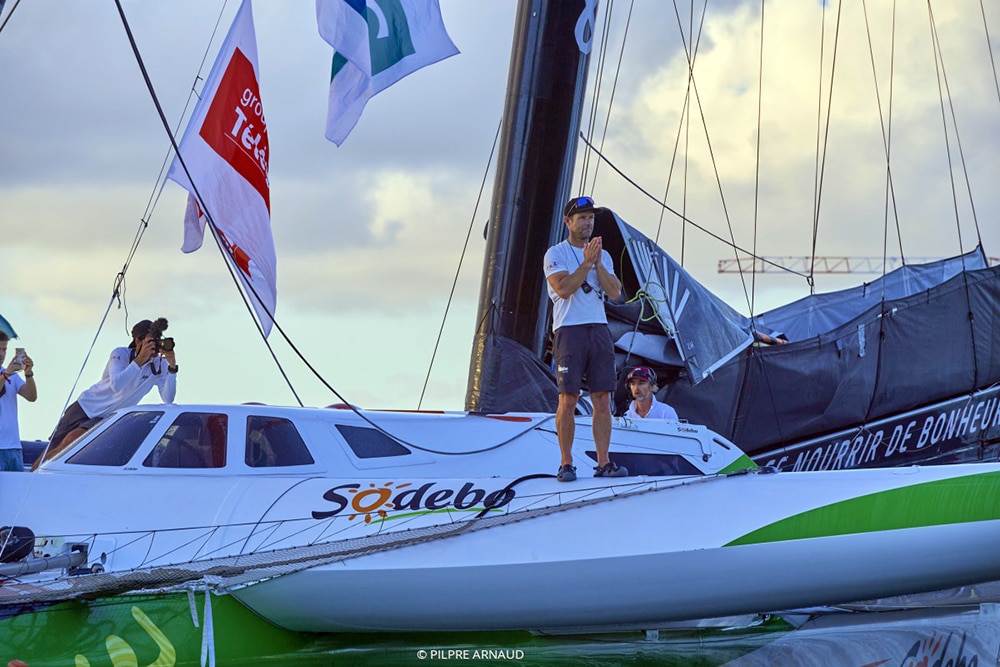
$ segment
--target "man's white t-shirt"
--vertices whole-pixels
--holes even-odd
[[[652,403],[649,411],[644,418],[638,414],[636,410],[636,402],[633,400],[630,404],[625,416],[634,419],[660,419],[680,421],[676,410],[669,405],[657,401],[656,396],[651,397]]]
[[[0,399],[0,449],[21,449],[18,420],[18,392],[25,382],[18,373],[12,373],[6,383],[6,391]],[[4,380],[0,376],[0,381]]]
[[[557,294],[550,284],[547,285],[548,294],[553,303],[553,331],[565,326],[599,323],[607,323],[604,305],[604,293],[599,284],[596,268],[591,268],[586,278],[586,283],[592,288],[587,293],[581,285],[568,299],[564,299]],[[549,248],[544,257],[544,271],[546,278],[560,272],[572,273],[584,262],[584,250],[571,245],[567,240]],[[602,250],[601,262],[607,271],[613,274],[614,270],[613,260],[607,251]]]

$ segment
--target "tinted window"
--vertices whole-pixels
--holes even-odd
[[[245,461],[249,467],[277,467],[309,465],[315,462],[293,423],[286,419],[256,416],[250,416],[247,420],[247,433]]]
[[[124,415],[95,437],[78,452],[72,455],[66,462],[72,464],[106,466],[124,466],[131,458],[163,414],[159,411],[131,412]]]
[[[189,412],[179,415],[142,464],[147,467],[197,469],[225,467],[226,459],[226,443],[227,415],[222,414]]]
[[[412,452],[384,433],[373,428],[360,427],[338,424],[336,427],[356,455],[362,459],[371,458],[388,457],[408,455]]]
[[[655,454],[614,452],[613,460],[617,463],[626,467],[631,475],[666,476],[682,475],[687,476],[699,476],[705,474],[683,457],[676,454]],[[596,461],[597,456],[595,451],[591,450],[586,454]]]

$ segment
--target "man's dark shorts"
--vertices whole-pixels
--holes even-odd
[[[602,323],[567,326],[561,327],[554,332],[553,355],[559,393],[578,394],[585,385],[589,392],[613,391],[616,386],[616,379],[613,344],[608,326]]]

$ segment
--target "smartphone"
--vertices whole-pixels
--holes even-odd
[[[25,348],[15,348],[15,354],[14,361],[19,364],[23,367],[25,354]]]

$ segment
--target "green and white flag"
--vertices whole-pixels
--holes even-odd
[[[437,0],[317,0],[317,17],[320,35],[335,48],[332,66],[328,103],[326,138],[340,146],[357,123],[369,99],[409,74],[427,65],[432,64],[459,52],[446,32]]]

